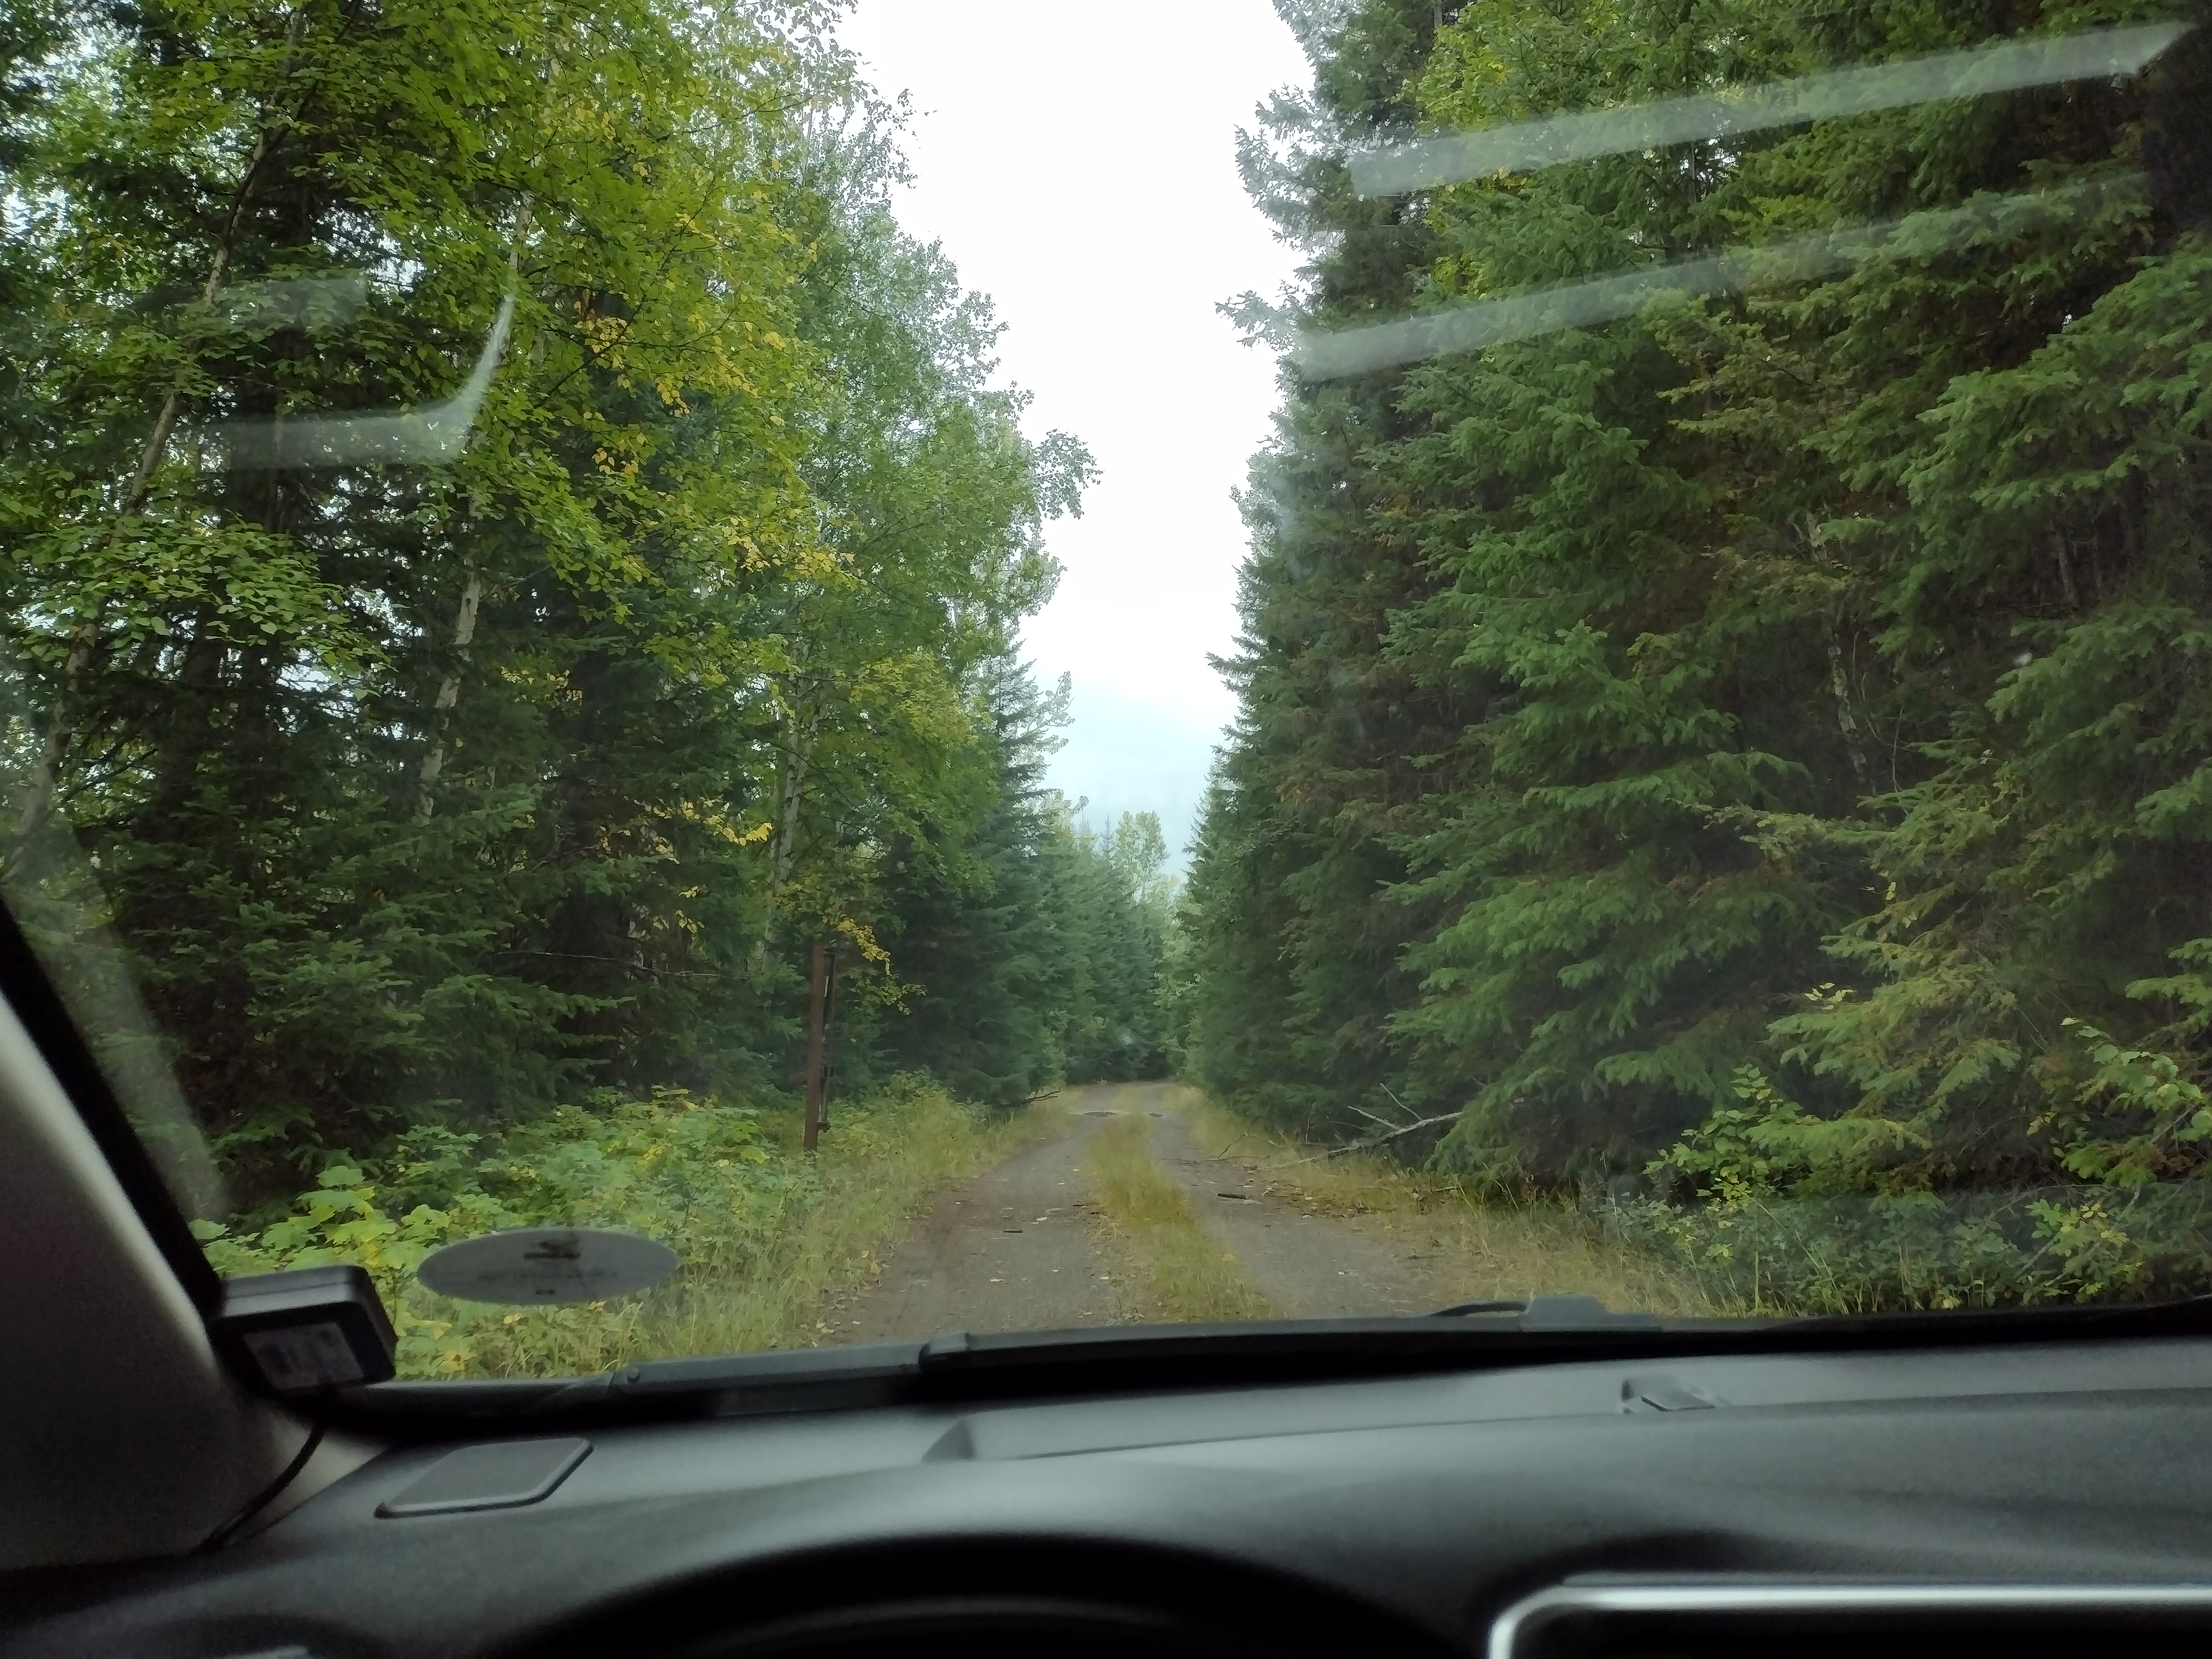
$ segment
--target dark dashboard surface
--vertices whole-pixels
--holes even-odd
[[[1695,1358],[982,1406],[907,1405],[593,1430],[588,1451],[544,1498],[515,1508],[380,1516],[452,1448],[393,1449],[325,1490],[261,1534],[205,1559],[0,1586],[0,1652],[10,1655],[465,1655],[566,1650],[661,1652],[818,1611],[951,1596],[1040,1598],[1206,1619],[1285,1653],[1338,1647],[1474,1653],[1507,1603],[1577,1574],[1771,1574],[1797,1579],[2188,1583],[2212,1577],[2212,1340],[2172,1339],[1918,1352]]]

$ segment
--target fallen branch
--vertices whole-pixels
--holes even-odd
[[[1455,1112],[1425,1118],[1390,1130],[1385,1133],[1327,1150],[1312,1157],[1295,1160],[1291,1164],[1271,1167],[1286,1168],[1351,1154],[1372,1151],[1404,1136],[1457,1121],[1462,1114]]]
[[[1355,1103],[1346,1103],[1353,1112],[1385,1129],[1391,1129],[1399,1127],[1397,1121],[1368,1111]]]

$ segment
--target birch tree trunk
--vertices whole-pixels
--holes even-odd
[[[431,741],[420,769],[416,821],[418,824],[428,823],[434,811],[434,789],[443,768],[446,753],[446,729],[459,698],[462,677],[477,624],[483,586],[482,572],[472,563],[466,569],[450,651],[448,665],[434,697],[431,714]]]

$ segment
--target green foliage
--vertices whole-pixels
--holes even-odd
[[[1384,649],[1392,619],[1429,587],[1419,546],[1385,516],[1396,491],[1371,458],[1405,430],[1387,382],[1375,377],[1328,386],[1288,386],[1274,443],[1256,459],[1241,503],[1253,543],[1240,591],[1243,631],[1227,669],[1242,714],[1209,789],[1181,921],[1186,937],[1170,994],[1173,1046],[1189,1073],[1218,1096],[1308,1133],[1348,1128],[1382,1083],[1418,1099],[1389,1035],[1389,1018],[1417,994],[1401,959],[1407,938],[1425,921],[1393,899],[1407,871],[1398,839],[1422,793],[1443,781],[1432,765],[1472,707],[1458,697],[1417,697],[1405,664]],[[1409,83],[1435,33],[1433,7],[1404,2],[1288,12],[1316,67],[1311,94],[1279,98],[1239,151],[1248,187],[1279,232],[1311,254],[1310,301],[1291,316],[1252,295],[1231,310],[1255,333],[1279,342],[1288,325],[1351,323],[1408,305],[1435,247],[1431,231],[1397,203],[1355,198],[1344,170],[1343,149],[1416,118]]]
[[[195,1224],[216,1267],[228,1275],[347,1261],[368,1270],[396,1325],[402,1376],[586,1373],[629,1358],[685,1350],[721,1328],[698,1310],[770,1304],[744,1336],[775,1346],[812,1340],[820,1296],[833,1286],[801,1245],[810,1228],[835,1235],[830,1275],[852,1267],[884,1241],[853,1231],[849,1185],[856,1180],[909,1204],[932,1183],[963,1172],[957,1160],[985,1140],[986,1127],[927,1082],[908,1077],[844,1106],[819,1160],[799,1156],[756,1110],[665,1088],[642,1100],[605,1093],[502,1134],[483,1136],[427,1127],[404,1134],[380,1165],[331,1163],[314,1187],[258,1222]],[[436,1297],[416,1278],[422,1259],[441,1244],[495,1230],[541,1225],[613,1228],[659,1239],[679,1255],[678,1275],[668,1284],[618,1301],[520,1311]],[[893,1170],[918,1144],[930,1150],[920,1170]]]
[[[627,0],[580,7],[156,3],[33,8],[0,29],[0,153],[11,206],[1,248],[0,864],[11,902],[70,972],[101,973],[69,947],[88,921],[125,950],[167,1060],[247,1214],[285,1200],[318,1170],[385,1166],[384,1192],[428,1179],[422,1151],[480,1134],[613,1214],[653,1212],[625,1112],[579,1099],[778,1098],[800,1063],[809,946],[844,944],[839,1062],[855,1092],[916,1064],[1005,1104],[1107,1061],[1103,1046],[1151,1003],[1148,957],[1127,958],[1146,877],[1104,868],[1037,787],[1059,708],[1024,687],[1016,631],[1053,589],[1044,524],[1078,507],[1092,465],[1066,434],[1024,435],[1024,394],[993,383],[997,322],[942,255],[896,228],[899,116],[865,86],[811,0],[675,11]],[[301,1223],[327,1249],[386,1237],[392,1251],[542,1207],[514,1178],[472,1164],[471,1186],[371,1217],[362,1187],[325,1184]],[[465,441],[434,454],[284,448],[285,435],[451,399],[485,364],[491,377]],[[717,1110],[676,1117],[690,1134],[738,1133]]]
[[[1313,256],[1287,311],[1247,301],[1241,315],[1278,335],[1538,289],[1840,226],[1893,225],[1874,258],[1718,296],[1660,296],[1638,316],[1325,383],[1286,374],[1275,443],[1255,461],[1236,728],[1202,824],[1169,994],[1181,1063],[1224,1098],[1303,1130],[1350,1132],[1381,1093],[1462,1119],[1437,1156],[1471,1176],[1640,1197],[1639,1224],[1739,1276],[1729,1294],[1762,1305],[1922,1305],[2202,1289],[2212,883],[2207,516],[2208,204],[2197,158],[2212,61],[2201,26],[2138,76],[1913,106],[1456,183],[1411,200],[1354,198],[1340,157],[1381,131],[1472,128],[2157,16],[2203,23],[2195,3],[2014,9],[1888,3],[1826,13],[1705,0],[1688,5],[1363,3],[1304,16],[1314,92],[1273,108],[1247,156],[1255,196]]]
[[[1124,814],[1107,836],[1062,822],[1057,851],[1064,907],[1061,923],[1070,968],[1066,1044],[1069,1081],[1130,1080],[1156,1075],[1163,1061],[1158,981],[1175,883],[1164,873],[1168,854],[1156,814]]]
[[[2197,1160],[2191,1150],[2212,1133],[2212,1096],[2188,1077],[2174,1057],[2162,1052],[2124,1048],[2094,1028],[2069,1018],[2086,1061],[2069,1106],[2057,1106],[2030,1129],[2048,1135],[2064,1169],[2080,1178],[2133,1188],[2191,1170]]]
[[[1928,1145],[1925,1132],[1915,1123],[1883,1119],[1863,1109],[1831,1119],[1814,1115],[1780,1091],[1755,1066],[1739,1069],[1733,1087],[1740,1106],[1719,1108],[1645,1167],[1661,1188],[1687,1188],[1696,1198],[1726,1205],[1783,1191],[1799,1195],[1917,1188],[1914,1161]]]
[[[1738,1074],[1739,1106],[1718,1109],[1647,1166],[1658,1196],[1608,1200],[1602,1218],[1618,1237],[1684,1261],[1717,1304],[1748,1309],[1841,1313],[2188,1293],[2212,1271],[2212,1183],[2194,1180],[2157,1184],[2143,1163],[2163,1141],[2202,1139],[2212,1128],[2202,1093],[2179,1079],[2165,1057],[2121,1049],[2092,1030],[2080,1029],[2090,1070],[2075,1088],[2082,1109],[2100,1105],[2112,1118],[2141,1112],[2153,1121],[2119,1141],[2092,1141],[2080,1113],[2068,1119],[2068,1150],[2057,1161],[2074,1181],[2003,1189],[1939,1190],[1904,1178],[1928,1143],[1913,1127],[1856,1114],[1826,1121],[1809,1115],[1752,1066]]]
[[[757,1112],[665,1090],[642,1102],[602,1095],[587,1109],[565,1108],[508,1133],[487,1139],[430,1127],[399,1136],[383,1180],[372,1182],[359,1165],[333,1162],[282,1217],[244,1231],[207,1221],[197,1226],[217,1268],[228,1275],[348,1261],[368,1269],[396,1323],[404,1375],[457,1375],[482,1368],[484,1339],[546,1343],[609,1315],[605,1308],[535,1310],[521,1316],[449,1301],[422,1290],[414,1275],[423,1257],[441,1244],[501,1229],[543,1225],[610,1227],[654,1237],[678,1250],[687,1281],[705,1282],[741,1276],[763,1244],[819,1196],[818,1179],[766,1142]]]
[[[902,844],[896,865],[902,910],[892,925],[908,983],[901,1016],[877,1028],[884,1064],[929,1070],[968,1099],[1014,1107],[1060,1084],[1153,1076],[1162,1064],[1157,988],[1172,883],[1162,874],[1167,854],[1156,817],[1126,814],[1109,841],[1076,827],[1066,803],[1040,783],[1054,728],[1064,717],[1065,690],[1041,696],[1023,672],[1008,671],[988,685],[987,742],[998,766],[997,801],[978,824],[964,860],[920,839]]]

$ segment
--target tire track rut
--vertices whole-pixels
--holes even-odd
[[[1234,1256],[1240,1272],[1285,1316],[1295,1317],[1418,1312],[1438,1304],[1431,1266],[1341,1218],[1310,1213],[1255,1190],[1252,1170],[1200,1147],[1182,1115],[1168,1108],[1166,1084],[1091,1085],[1066,1091],[1059,1101],[1074,1117],[1069,1131],[1030,1144],[997,1167],[943,1197],[890,1258],[875,1285],[830,1311],[827,1336],[832,1342],[925,1339],[945,1331],[1000,1332],[1133,1322],[1153,1316],[1143,1274],[1099,1216],[1094,1186],[1082,1165],[1094,1136],[1113,1118],[1139,1114],[1152,1120],[1148,1152],[1182,1191],[1200,1227]]]

